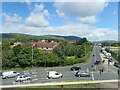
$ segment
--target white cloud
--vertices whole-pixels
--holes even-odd
[[[34,13],[38,13],[42,11],[44,8],[43,4],[37,5],[39,4],[35,4],[34,10],[33,11]]]
[[[96,17],[94,16],[88,16],[90,17],[86,16],[88,17],[79,18],[80,21],[84,23],[91,23],[89,24],[93,23],[96,23],[97,21]]]
[[[15,14],[12,16],[7,15],[9,14],[3,13],[3,17],[4,17],[6,22],[21,22],[23,20],[22,17],[21,17],[16,14]]]
[[[29,9],[31,10],[31,2],[28,0],[26,0],[26,3]]]
[[[56,11],[59,17],[66,18],[67,18],[64,12],[61,11],[57,9]]]
[[[49,24],[49,23],[44,17],[42,14],[37,14],[31,13],[31,15],[27,18],[26,19],[26,25],[31,26],[40,27],[44,26],[48,26]]]
[[[96,22],[97,20],[96,21],[96,16],[102,12],[107,5],[107,3],[105,2],[56,2],[55,5],[57,8],[57,12],[59,16],[65,17],[66,15],[66,17],[70,16],[74,16],[78,18],[79,16],[79,20],[81,17],[81,21],[85,22],[86,20],[88,24],[89,22],[92,23],[92,22]],[[91,22],[89,20],[88,22],[88,19],[93,20]],[[61,11],[62,13],[63,14],[60,13]]]
[[[47,16],[49,19],[50,14],[49,14],[48,10],[44,10],[44,7],[41,3],[40,5],[36,4],[35,3],[35,7],[33,11],[31,12],[29,17],[27,17],[25,22],[27,26],[38,27],[44,27],[45,25],[45,27],[49,25],[49,21],[47,20]]]
[[[45,27],[27,27],[26,25],[18,24],[20,25],[16,24],[3,26],[3,32],[10,33],[8,32],[15,33],[22,33],[36,35],[59,35],[70,36],[68,35],[83,37],[87,37],[89,41],[90,40],[94,41],[105,40],[117,40],[118,38],[118,32],[117,30],[113,30],[108,28],[98,28],[88,25],[84,24],[80,24],[76,23],[74,24],[70,24],[57,27],[49,27],[51,26]]]
[[[43,10],[43,14],[46,16],[50,16],[49,12],[47,11],[49,10]]]

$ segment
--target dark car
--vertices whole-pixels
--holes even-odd
[[[80,70],[82,68],[78,66],[74,66],[69,69],[72,71]]]
[[[80,77],[90,77],[90,73],[86,72],[82,70],[80,70],[76,72],[75,76]]]
[[[120,62],[116,62],[115,61],[114,66],[120,68]]]
[[[109,62],[113,62],[113,60],[111,56],[108,60]]]
[[[94,65],[96,65],[100,64],[100,61],[96,61],[95,63],[94,61]]]

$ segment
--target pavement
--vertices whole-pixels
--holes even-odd
[[[70,71],[71,66],[61,67],[57,67],[41,68],[35,68],[26,70],[18,71],[22,74],[24,74],[32,77],[32,80],[28,81],[19,82],[15,82],[15,78],[17,77],[12,78],[2,79],[2,85],[13,85],[30,84],[36,84],[40,83],[55,82],[62,81],[79,80],[111,80],[118,79],[118,75],[117,72],[118,68],[114,67],[112,63],[108,65],[107,63],[107,59],[103,58],[105,57],[104,56],[100,51],[100,47],[98,46],[94,46],[94,49],[92,53],[89,58],[88,62],[87,62],[83,64],[77,64],[72,66],[75,66],[79,66],[85,71],[89,71],[91,75],[90,77],[76,77],[75,75],[76,71]],[[63,74],[63,78],[55,79],[48,79],[47,76],[48,71],[55,71],[59,72]],[[101,63],[98,65],[94,65],[94,62],[97,60],[99,60]],[[99,70],[100,68],[104,68],[104,72],[101,74],[100,75]],[[102,60],[105,59],[105,61],[105,63],[102,63]],[[93,58],[93,54],[95,55]],[[90,66],[93,65],[93,67]]]

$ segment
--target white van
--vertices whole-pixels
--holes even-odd
[[[58,78],[62,78],[64,76],[62,74],[55,71],[49,71],[47,76],[49,79]]]
[[[21,73],[19,73],[15,71],[4,71],[6,72],[2,72],[2,79],[5,79],[9,77],[14,77],[20,74]]]
[[[105,55],[108,60],[110,56],[111,58],[111,53],[106,53]]]

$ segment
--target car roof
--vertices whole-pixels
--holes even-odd
[[[15,71],[5,71],[2,73],[13,72],[17,72]]]

